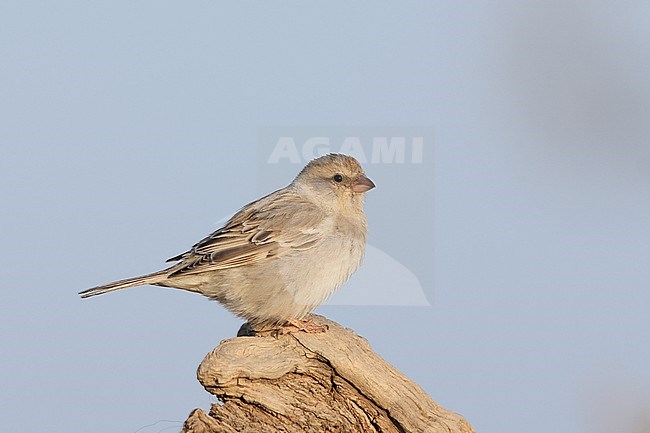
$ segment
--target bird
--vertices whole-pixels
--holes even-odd
[[[361,264],[365,251],[368,223],[363,209],[366,193],[376,185],[367,177],[361,165],[354,157],[338,153],[331,153],[312,160],[304,167],[289,185],[246,205],[233,215],[223,226],[195,244],[188,251],[166,260],[177,263],[161,271],[113,282],[88,289],[79,293],[83,299],[136,286],[151,285],[184,290],[201,294],[220,303],[228,310],[246,321],[252,329],[279,329],[283,332],[324,332],[322,326],[314,324],[307,316],[349,279]]]

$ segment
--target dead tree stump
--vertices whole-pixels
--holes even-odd
[[[222,404],[213,404],[209,414],[200,409],[193,410],[184,424],[182,433],[264,433],[269,432],[298,433],[313,432],[352,433],[356,432],[409,433],[475,433],[469,423],[461,416],[438,405],[417,385],[372,351],[367,341],[350,330],[320,316],[312,316],[315,323],[328,325],[329,331],[319,334],[298,333],[278,336],[244,336],[222,341],[220,345],[205,357],[197,372],[198,379],[207,391],[217,396]],[[239,335],[251,335],[245,324]]]

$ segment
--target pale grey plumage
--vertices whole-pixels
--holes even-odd
[[[330,296],[359,266],[364,254],[367,226],[363,208],[364,193],[374,186],[355,159],[345,155],[331,154],[311,161],[288,186],[247,205],[234,215],[224,226],[196,244],[189,251],[167,260],[179,262],[159,272],[92,288],[80,293],[82,297],[90,297],[129,287],[151,284],[196,292],[218,301],[235,314],[245,319],[253,326],[273,326],[302,318]]]

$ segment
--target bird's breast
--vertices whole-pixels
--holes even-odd
[[[310,310],[325,301],[333,292],[349,279],[359,266],[363,258],[365,247],[365,227],[355,226],[347,221],[334,220],[324,233],[321,242],[316,246],[308,251],[303,251],[296,258],[291,270],[287,269],[286,277],[292,282],[287,288],[292,292],[297,304],[308,306]]]

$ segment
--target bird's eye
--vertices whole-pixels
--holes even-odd
[[[339,174],[337,174],[333,176],[333,180],[338,183],[339,183],[343,181],[343,176]]]

